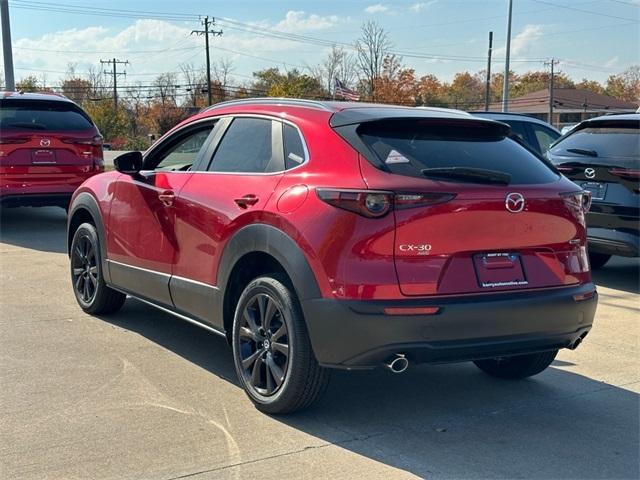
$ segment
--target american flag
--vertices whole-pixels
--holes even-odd
[[[359,101],[360,97],[357,92],[345,86],[343,82],[341,82],[336,76],[335,81],[335,95],[339,96],[348,100],[355,101]]]

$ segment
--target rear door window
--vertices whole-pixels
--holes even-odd
[[[63,131],[74,131],[87,130],[93,128],[93,123],[84,111],[74,104],[66,101],[26,100],[0,100],[0,128],[4,130]]]
[[[225,133],[213,156],[209,171],[215,172],[260,173],[276,172],[284,170],[281,148],[274,148],[275,141],[282,141],[275,131],[275,125],[280,129],[280,124],[268,119],[258,118],[241,117],[235,118]]]
[[[544,162],[515,141],[505,137],[505,130],[497,124],[475,121],[440,122],[431,120],[387,120],[362,124],[358,128],[358,134],[362,140],[391,173],[424,178],[424,169],[457,167],[458,168],[489,170],[509,175],[511,184],[536,184],[557,181],[558,175]]]
[[[283,124],[283,131],[284,153],[286,169],[290,169],[298,166],[304,162],[306,156],[304,146],[300,134],[296,128],[287,124]]]
[[[543,154],[547,152],[551,144],[561,136],[554,131],[541,125],[535,124],[530,124],[530,127],[533,132],[536,142],[537,142],[539,151]]]

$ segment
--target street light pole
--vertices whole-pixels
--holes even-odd
[[[503,113],[508,111],[509,91],[510,50],[511,36],[512,16],[512,12],[513,0],[509,0],[507,32],[506,47],[505,70],[504,75],[503,88],[502,109]]]
[[[6,91],[15,91],[15,86],[14,69],[13,62],[11,36],[10,27],[9,7],[8,0],[0,0],[0,9],[3,49],[4,64],[5,86]]]

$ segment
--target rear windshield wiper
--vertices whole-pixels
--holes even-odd
[[[566,151],[571,153],[575,153],[581,155],[594,157],[598,157],[598,154],[595,150],[578,148],[568,148]]]
[[[45,125],[26,122],[19,122],[15,123],[11,123],[7,125],[10,127],[13,127],[29,129],[44,130],[46,129]]]
[[[460,167],[443,167],[441,168],[426,168],[421,171],[424,176],[428,178],[444,179],[448,179],[466,181],[476,183],[502,184],[507,185],[511,182],[511,175],[506,173],[487,169]]]

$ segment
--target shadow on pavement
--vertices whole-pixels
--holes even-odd
[[[600,286],[632,293],[640,293],[640,260],[637,258],[614,257],[603,267],[593,271],[593,277],[596,284]]]
[[[480,478],[639,478],[639,397],[636,393],[599,382],[557,367],[571,368],[572,363],[557,361],[552,368],[533,379],[514,382],[496,380],[483,374],[471,364],[416,366],[399,376],[382,370],[359,372],[334,371],[327,394],[312,409],[292,415],[272,417],[276,420],[347,450],[421,477]],[[243,395],[236,379],[230,350],[225,340],[130,298],[120,312],[103,320],[141,335],[238,387],[238,395]]]
[[[66,253],[66,227],[67,217],[66,212],[60,207],[21,207],[19,208],[6,208],[0,209],[0,243],[8,244],[25,248],[56,253]]]

